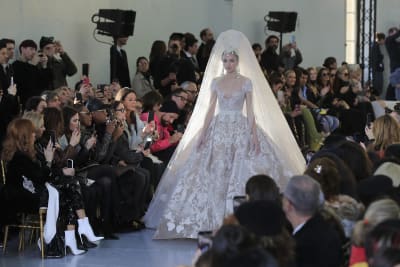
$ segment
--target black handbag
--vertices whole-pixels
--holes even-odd
[[[65,256],[65,242],[64,238],[61,234],[57,233],[56,234],[53,238],[49,244],[45,244],[45,247],[44,254],[46,258],[61,258]]]

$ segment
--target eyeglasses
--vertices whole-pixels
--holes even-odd
[[[176,95],[176,97],[180,98],[182,101],[187,102],[188,100],[188,99],[182,96]]]
[[[191,93],[189,94],[196,95],[197,93],[197,91],[193,90],[186,90],[186,92]]]
[[[79,114],[86,115],[91,115],[91,112],[79,112]]]
[[[331,72],[330,77],[335,77],[335,75],[336,74],[332,73]]]
[[[115,109],[116,112],[118,112],[118,111],[122,113],[126,111],[126,109],[124,108],[120,108],[122,109]]]
[[[104,109],[99,109],[101,110],[92,111],[95,112],[101,112],[105,113],[108,111]]]
[[[328,73],[322,73],[322,76],[328,76],[330,74]]]

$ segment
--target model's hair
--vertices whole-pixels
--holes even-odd
[[[64,132],[64,120],[62,114],[62,112],[56,108],[52,107],[50,107],[44,109],[44,124],[46,131],[55,131],[56,135],[56,137],[61,137]]]
[[[400,124],[391,116],[386,114],[374,120],[373,127],[373,134],[375,138],[375,148],[379,150],[385,150],[389,146],[396,143],[400,143]]]
[[[35,157],[35,149],[33,144],[34,140],[32,140],[33,136],[33,133],[35,133],[35,128],[33,124],[30,120],[21,118],[17,118],[10,122],[7,128],[6,136],[3,144],[3,148],[2,152],[1,157],[5,162],[9,162],[17,151],[21,152],[25,154],[33,160]]]
[[[314,160],[310,163],[305,172],[308,175],[320,183],[323,192],[326,200],[331,200],[340,193],[340,179],[339,172],[334,161],[326,157],[322,157]]]
[[[225,50],[222,54],[222,58],[221,56],[222,60],[226,55],[231,55],[235,56],[237,60],[239,60],[239,56],[237,51],[234,49],[229,49]]]
[[[281,205],[281,199],[279,189],[277,185],[274,180],[270,177],[266,175],[257,175],[250,177],[246,184],[245,189],[246,194],[249,198],[249,201],[260,200],[268,200],[272,201]]]
[[[400,219],[400,208],[394,200],[386,198],[372,202],[365,212],[363,220],[356,223],[353,230],[352,241],[354,245],[359,246],[364,246],[366,236],[375,226],[384,221],[390,219]]]

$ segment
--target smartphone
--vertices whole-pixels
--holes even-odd
[[[373,117],[371,113],[367,113],[366,122],[367,127],[370,128],[373,121]]]
[[[53,149],[56,145],[56,135],[55,131],[51,130],[50,132],[49,130],[50,139],[53,145]]]
[[[89,77],[89,63],[85,63],[83,64],[82,65],[82,75]]]
[[[198,236],[197,243],[198,247],[203,253],[209,249],[212,245],[212,236],[213,232],[211,231],[200,231],[199,233],[198,231]]]
[[[295,35],[292,35],[291,37],[291,41],[290,41],[293,45],[296,41]]]
[[[233,211],[235,212],[239,206],[243,203],[247,201],[247,197],[245,196],[234,196],[233,199]]]
[[[74,161],[71,159],[67,159],[67,168],[74,168]]]
[[[75,95],[76,100],[81,103],[82,103],[83,98],[82,100],[82,94],[80,92],[76,92]]]
[[[151,111],[148,113],[148,117],[147,122],[149,122],[154,121],[154,113],[155,112]]]

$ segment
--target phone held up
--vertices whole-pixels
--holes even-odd
[[[199,233],[198,231],[198,236],[197,243],[198,247],[201,251],[203,253],[209,249],[212,245],[212,231],[200,231]]]
[[[51,142],[53,146],[54,149],[56,146],[56,135],[55,131],[51,130],[50,132],[49,130],[49,134]]]
[[[67,162],[67,168],[74,168],[74,161],[72,159],[68,159]]]

